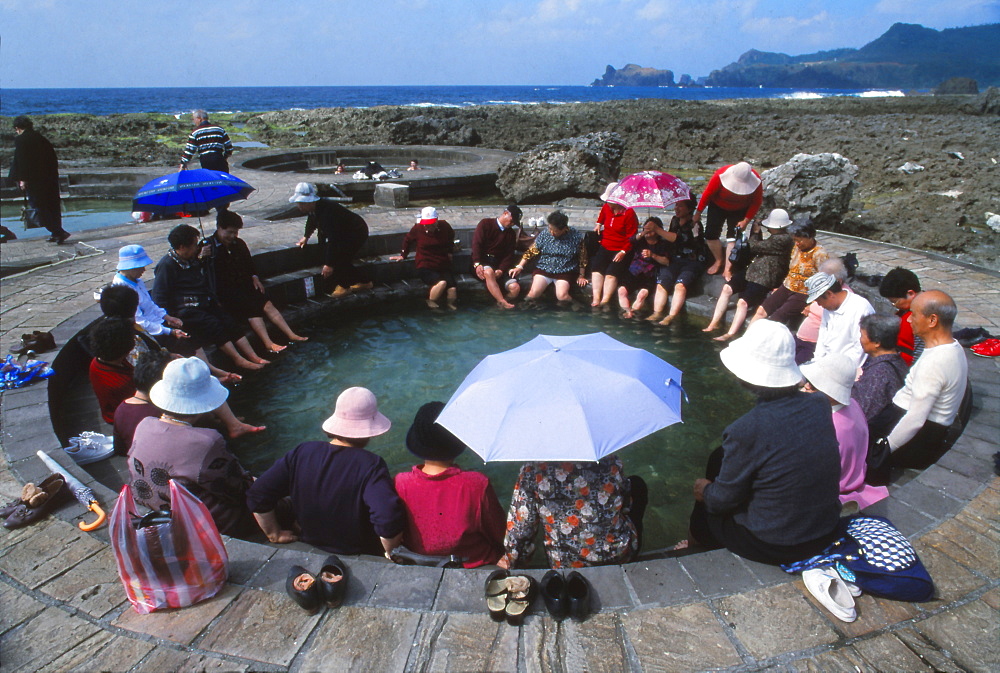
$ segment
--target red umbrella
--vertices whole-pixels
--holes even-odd
[[[665,208],[673,204],[690,198],[690,189],[687,184],[675,176],[659,171],[648,170],[630,175],[620,180],[606,200],[629,208],[642,207],[653,208]]]

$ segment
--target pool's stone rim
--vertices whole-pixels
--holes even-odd
[[[704,615],[714,615],[739,657],[726,666],[740,670],[818,656],[832,649],[854,649],[857,642],[875,634],[889,634],[924,622],[938,624],[942,615],[965,612],[970,603],[994,605],[998,583],[996,570],[969,565],[978,583],[972,589],[948,586],[943,600],[926,606],[884,603],[865,597],[868,612],[884,611],[885,621],[858,634],[820,613],[823,628],[833,634],[825,644],[757,651],[745,632],[736,634],[728,611],[739,609],[741,599],[752,595],[763,600],[802,601],[800,582],[776,569],[747,562],[722,550],[695,556],[635,563],[624,566],[588,569],[599,594],[610,598],[576,636],[583,638],[589,623],[594,629],[610,623],[617,636],[613,649],[624,648],[633,663],[645,658],[645,650],[636,637],[645,622],[662,624],[668,629],[693,610],[707,610]],[[953,450],[915,480],[894,489],[883,510],[910,537],[934,539],[917,545],[937,580],[947,556],[936,551],[955,534],[946,529],[960,516],[964,524],[997,506],[1000,481],[991,475],[990,455],[996,450],[999,371],[996,361],[970,357],[970,377],[982,404]],[[137,623],[123,604],[101,615],[73,606],[73,598],[49,589],[52,579],[39,579],[38,572],[59,576],[74,572],[68,558],[60,568],[16,566],[30,540],[50,538],[54,546],[74,540],[67,551],[82,545],[91,549],[81,564],[94,566],[107,557],[106,533],[84,536],[71,525],[81,519],[75,506],[61,510],[51,519],[19,533],[6,533],[0,546],[0,580],[13,590],[106,631],[148,639],[173,648],[179,641],[186,651],[251,664],[255,670],[287,670],[287,663],[270,658],[266,664],[248,651],[237,652],[210,638],[222,620],[201,623],[194,646],[151,617]],[[481,604],[481,571],[444,571],[398,567],[386,562],[365,559],[349,561],[357,579],[353,603],[340,617],[332,612],[319,628],[328,629],[339,619],[403,620],[414,637],[434,623],[445,627],[464,613],[481,625],[482,606],[467,606],[470,595]],[[280,593],[283,588],[272,580],[295,558],[316,566],[326,555],[297,548],[279,548],[231,540],[232,588],[219,611],[233,603],[269,601],[256,593]],[[43,447],[64,464],[68,462],[51,430],[38,421],[47,417],[47,385],[39,383],[29,388],[2,393],[3,449],[7,459]],[[90,321],[86,310],[64,320],[53,330],[60,344]],[[538,640],[551,622],[547,616],[529,617],[519,637]],[[996,316],[995,293],[986,288],[981,305],[961,303],[961,311]],[[31,477],[27,459],[14,460],[7,469]],[[176,613],[198,622],[197,609]],[[296,662],[308,656],[300,640]],[[412,623],[403,615],[411,613],[423,615]],[[312,621],[306,633],[318,633],[316,621]],[[115,494],[101,494],[102,501],[111,503]],[[278,605],[288,600],[277,595]],[[80,469],[69,466],[80,477]]]

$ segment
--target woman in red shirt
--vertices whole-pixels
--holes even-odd
[[[707,270],[707,274],[715,274],[722,270],[725,260],[724,277],[728,281],[731,275],[727,254],[724,259],[722,245],[720,241],[723,222],[726,226],[726,238],[732,241],[735,237],[735,228],[743,229],[754,217],[762,204],[762,180],[746,161],[722,167],[714,173],[701,197],[694,215],[694,221],[700,224],[702,211],[708,208],[705,238],[715,260],[711,267]]]
[[[395,488],[406,510],[407,522],[403,537],[404,544],[416,553],[438,556],[458,555],[467,569],[498,562],[503,552],[503,543],[506,526],[506,516],[486,476],[475,471],[465,471],[453,464],[466,445],[435,421],[445,405],[440,402],[430,402],[420,408],[406,437],[407,448],[424,462],[408,472],[395,475]]]
[[[607,305],[615,298],[620,278],[625,278],[632,259],[632,241],[638,230],[638,220],[634,210],[612,202],[606,201],[597,219],[595,231],[601,235],[600,245],[594,258],[591,262],[593,294],[592,307]],[[610,185],[605,192],[605,196],[612,190]]]

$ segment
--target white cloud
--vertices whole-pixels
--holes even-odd
[[[830,23],[830,14],[824,10],[812,16],[801,18],[790,16],[749,18],[741,25],[744,32],[771,35],[781,35],[791,31],[797,31],[808,28],[822,27]]]

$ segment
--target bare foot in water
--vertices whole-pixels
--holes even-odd
[[[219,382],[224,384],[229,383],[238,383],[242,381],[242,377],[238,374],[231,372],[224,372],[216,377],[219,381]]]
[[[234,439],[246,435],[259,433],[266,430],[266,426],[255,426],[240,422],[239,424],[228,430],[228,434],[231,439]]]
[[[500,302],[498,302],[498,306],[506,310],[514,309],[515,305],[511,303],[504,301]]]
[[[664,318],[664,314],[661,312],[655,312],[645,318],[646,321],[654,322],[658,322]]]
[[[275,344],[273,344],[267,348],[268,352],[272,354],[277,354],[281,352],[287,348],[287,346],[283,346]]]
[[[709,275],[713,275],[718,274],[721,268],[721,263],[715,263],[708,268],[705,273]]]
[[[287,336],[291,342],[304,342],[309,340],[309,337],[302,336],[300,335],[295,334]]]
[[[723,342],[727,342],[733,339],[737,335],[727,333],[713,338],[714,341]]]
[[[246,359],[241,359],[234,362],[239,367],[243,369],[254,371],[258,370],[263,369],[265,363],[253,362]]]
[[[675,317],[676,316],[671,316],[669,315],[659,322],[657,324],[661,326],[669,326],[673,321]]]
[[[715,331],[719,326],[718,325],[713,323],[702,329],[703,332],[711,332]]]
[[[689,548],[690,546],[689,540],[685,539],[679,542],[671,548],[671,551],[679,551],[684,550]]]

